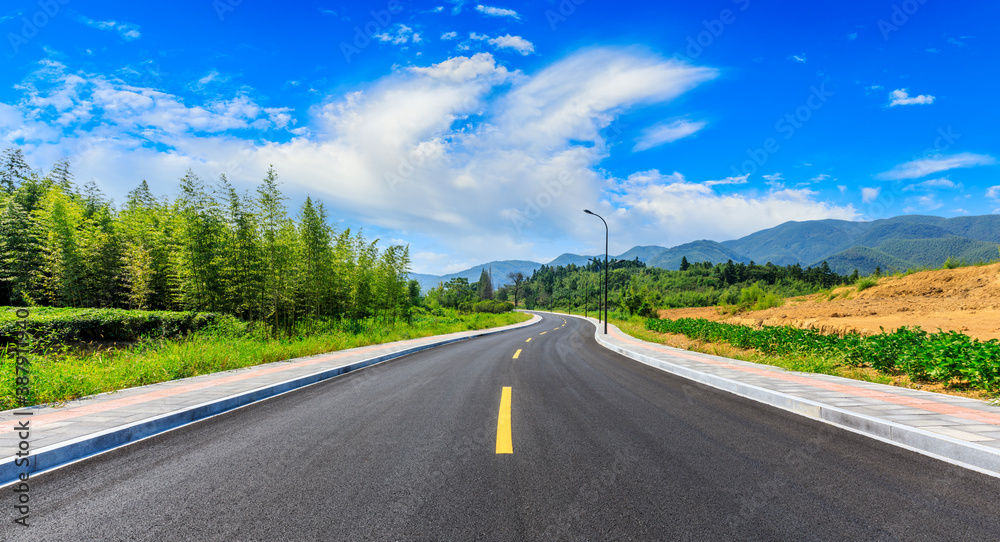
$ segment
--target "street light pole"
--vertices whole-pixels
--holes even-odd
[[[605,262],[604,298],[604,334],[607,334],[608,314],[608,246],[609,230],[606,221],[599,215],[589,210],[584,209],[584,212],[600,218],[604,224],[606,229],[606,239]]]

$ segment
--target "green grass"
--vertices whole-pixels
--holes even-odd
[[[873,276],[868,276],[859,279],[857,283],[857,291],[862,291],[873,286],[877,285],[879,279]]]
[[[523,313],[483,314],[462,315],[452,313],[442,316],[417,316],[412,324],[365,321],[349,330],[338,328],[312,332],[303,331],[290,337],[275,339],[213,326],[178,339],[145,339],[128,348],[85,352],[77,349],[53,349],[31,355],[31,384],[33,404],[56,403],[86,396],[166,381],[357,347],[463,331],[503,326],[527,320],[530,316]],[[18,407],[14,391],[14,361],[5,350],[0,350],[0,411]]]

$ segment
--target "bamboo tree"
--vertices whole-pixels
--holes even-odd
[[[167,308],[169,304],[168,278],[169,268],[169,218],[167,205],[155,199],[144,179],[137,188],[128,194],[125,206],[118,217],[117,224],[121,234],[124,295],[128,308],[146,310]]]
[[[262,311],[272,323],[272,328],[275,332],[281,327],[281,323],[286,320],[285,310],[287,305],[286,286],[290,264],[288,227],[289,223],[284,202],[287,198],[280,193],[277,175],[272,166],[268,169],[266,177],[257,189],[257,211],[263,258],[264,288],[261,294]]]
[[[176,225],[176,245],[178,249],[174,254],[173,262],[177,305],[190,310],[200,309],[215,310],[222,296],[220,290],[219,254],[222,235],[222,218],[217,201],[207,192],[203,183],[190,169],[180,182],[181,192],[174,205],[174,221]]]

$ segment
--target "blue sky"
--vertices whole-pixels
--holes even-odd
[[[33,165],[46,171],[60,158],[69,158],[79,185],[93,179],[116,202],[145,178],[158,194],[171,196],[188,167],[210,183],[223,174],[240,187],[251,190],[273,163],[294,210],[308,194],[325,201],[338,227],[361,227],[384,243],[409,243],[416,273],[447,273],[493,259],[550,259],[564,252],[600,253],[603,225],[581,212],[587,207],[609,220],[612,254],[639,244],[671,246],[698,239],[727,240],[791,220],[831,218],[869,220],[909,213],[955,216],[1000,212],[1000,133],[996,105],[999,3],[932,0],[814,2],[746,0],[629,3],[576,0],[541,2],[295,2],[289,5],[241,0],[178,1],[173,3],[44,1],[4,3],[0,16],[5,83],[0,89],[0,147],[23,147]]]

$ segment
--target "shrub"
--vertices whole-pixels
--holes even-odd
[[[872,276],[868,276],[860,279],[857,283],[857,290],[859,292],[876,285],[878,283],[878,279]]]
[[[77,341],[135,341],[142,337],[177,337],[210,326],[230,331],[245,324],[233,317],[215,313],[156,311],[143,311],[116,309],[82,309],[31,307],[31,314],[27,321],[27,332],[36,340],[56,342]],[[16,308],[0,309],[0,344],[14,343],[20,324],[15,314]]]

